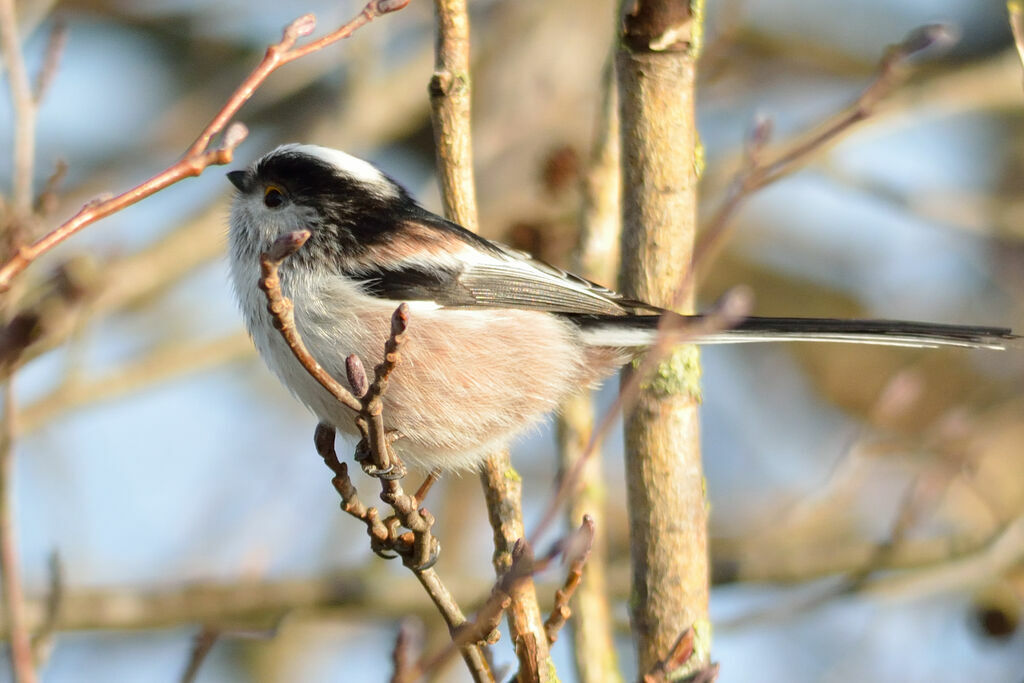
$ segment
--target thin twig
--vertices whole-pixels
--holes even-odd
[[[369,385],[361,360],[353,354],[346,359],[347,379],[360,398],[356,397],[323,369],[306,348],[295,326],[292,302],[282,295],[278,270],[284,260],[297,251],[310,237],[309,231],[296,231],[279,237],[268,252],[260,255],[261,276],[257,286],[265,293],[273,323],[305,370],[336,398],[357,413],[354,417],[378,470],[389,475],[391,461],[398,468],[401,464],[390,452],[388,437],[384,432],[381,401],[390,375],[400,363],[400,352],[409,323],[409,307],[403,303],[396,310],[392,318],[391,334],[385,344],[385,360],[376,367],[374,383]],[[381,500],[393,508],[395,513],[382,520],[376,508],[367,506],[360,500],[348,474],[347,464],[339,462],[334,445],[335,429],[322,423],[317,426],[314,438],[317,451],[334,474],[332,484],[342,499],[342,509],[365,524],[371,539],[371,548],[382,557],[400,556],[404,564],[412,570],[435,604],[453,633],[465,623],[465,617],[449,592],[431,567],[439,551],[439,544],[431,531],[435,518],[425,509],[419,507],[419,497],[405,493],[398,477],[380,477]],[[481,647],[475,643],[465,643],[460,649],[474,680],[481,683],[494,681]],[[410,530],[407,534],[401,532],[400,525]]]
[[[4,401],[0,439],[0,565],[6,622],[9,628],[10,660],[14,680],[18,683],[33,683],[37,679],[25,615],[18,550],[18,542],[14,519],[13,478],[16,408],[12,377],[4,386]]]
[[[412,619],[404,619],[400,625],[392,653],[393,673],[390,683],[399,683],[403,681],[410,680],[409,675],[420,650],[422,638],[422,626],[418,620]]]
[[[46,606],[44,619],[42,624],[32,639],[32,646],[35,664],[38,668],[42,668],[52,651],[54,643],[54,639],[64,603],[65,588],[63,567],[58,554],[55,550],[50,556],[49,567],[50,584],[46,599]]]
[[[379,16],[403,8],[409,0],[370,0],[358,15],[339,29],[320,39],[301,46],[296,46],[297,39],[311,34],[315,27],[315,17],[307,14],[292,22],[284,31],[281,41],[270,46],[261,62],[232,95],[199,136],[180,161],[128,191],[111,198],[87,203],[70,219],[29,246],[23,246],[0,269],[0,291],[7,290],[12,280],[37,258],[88,225],[141,200],[185,178],[199,175],[207,166],[231,163],[235,149],[247,136],[247,129],[240,123],[229,124],[232,118],[270,74],[285,64],[351,35],[356,30]],[[212,139],[223,133],[220,146],[211,149]],[[13,32],[13,22],[4,18],[0,23]],[[14,0],[0,0],[5,6]],[[27,192],[30,206],[31,188]]]
[[[771,137],[771,122],[762,118],[756,122],[748,138],[743,166],[734,179],[723,201],[705,225],[694,250],[693,263],[698,270],[712,258],[727,235],[730,221],[744,201],[754,192],[798,170],[815,154],[827,148],[858,123],[870,117],[884,98],[907,77],[907,65],[911,58],[923,51],[935,47],[944,48],[956,41],[951,27],[941,24],[933,24],[914,29],[902,41],[887,48],[876,69],[874,78],[855,101],[814,132],[765,158],[765,149]]]
[[[583,547],[575,550],[573,554],[564,584],[560,589],[556,591],[554,605],[548,618],[545,622],[545,631],[549,645],[555,644],[558,633],[571,615],[569,602],[582,580],[584,567],[589,559],[594,539],[594,519],[588,515],[584,517],[581,529],[585,530]]]
[[[68,33],[66,24],[59,18],[55,22],[50,32],[42,66],[37,74],[33,90],[33,103],[38,107],[45,97],[56,75],[58,66],[66,46]]]
[[[481,641],[492,643],[497,641],[497,631],[502,615],[511,608],[523,584],[532,581],[533,576],[547,569],[557,557],[578,552],[592,541],[592,529],[585,520],[583,525],[566,539],[554,545],[546,555],[539,559],[534,558],[527,543],[521,539],[515,546],[509,566],[492,588],[491,593],[472,621],[468,622],[454,634],[453,641],[434,655],[423,659],[408,670],[408,677],[403,682],[413,681],[436,670],[451,657],[457,647],[462,647],[467,643]],[[529,683],[538,679],[540,673],[536,642],[532,631],[523,631],[515,644],[517,655],[522,661],[516,679],[519,683]]]
[[[12,202],[10,207],[0,207],[1,253],[5,259],[19,247],[32,218],[36,107],[21,50],[14,0],[0,0],[0,52],[7,67],[10,93],[14,111],[13,142],[13,163]],[[9,629],[9,661],[15,683],[33,683],[38,679],[26,620],[14,504],[14,446],[17,430],[17,408],[13,376],[9,376],[3,390],[3,406],[0,427],[0,567],[5,619]],[[11,302],[17,300],[15,293],[9,292],[2,302],[4,333],[11,331],[13,319]]]
[[[557,511],[570,491],[578,484],[582,471],[615,424],[617,416],[628,406],[632,406],[643,383],[674,345],[692,341],[709,334],[733,327],[747,315],[752,303],[750,292],[743,288],[736,288],[727,292],[712,310],[698,318],[685,318],[667,315],[663,316],[655,342],[627,379],[623,381],[615,399],[591,434],[589,442],[572,469],[565,473],[539,521],[530,534],[531,541],[536,542],[544,535],[555,519]]]
[[[220,630],[209,626],[203,626],[194,639],[193,644],[186,667],[180,679],[181,683],[194,683],[199,671],[207,656],[220,636]]]
[[[23,59],[14,0],[0,0],[0,52],[7,67],[9,86],[14,113],[13,140],[13,183],[11,199],[16,222],[28,221],[32,208],[35,149],[35,122],[36,108],[28,72]]]
[[[226,638],[245,640],[267,640],[275,638],[288,614],[288,611],[283,611],[267,629],[222,628],[204,625],[195,637],[185,669],[180,679],[181,683],[193,683],[197,677],[200,669],[205,662],[214,645],[220,640]]]
[[[667,681],[670,674],[683,666],[693,653],[694,643],[694,634],[692,628],[688,628],[681,634],[665,657],[657,662],[655,666],[641,679],[643,683],[663,683]]]
[[[312,236],[309,230],[303,230],[286,234],[275,241],[270,251],[262,254],[260,258],[261,278],[258,284],[268,299],[268,310],[272,317],[275,328],[279,331],[293,353],[310,375],[328,392],[347,407],[357,412],[361,411],[362,403],[324,369],[309,352],[302,341],[295,326],[293,303],[281,294],[278,270],[285,259],[296,252]]]

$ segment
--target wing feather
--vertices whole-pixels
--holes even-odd
[[[344,274],[361,282],[365,291],[375,296],[397,301],[430,301],[442,307],[479,308],[516,308],[551,312],[616,316],[659,310],[646,304],[626,298],[616,292],[538,260],[527,254],[490,241],[473,234],[452,223],[431,215],[406,223],[406,231],[415,239],[418,249],[404,252],[396,247],[400,243],[410,244],[414,240],[394,240],[378,258],[365,259]]]

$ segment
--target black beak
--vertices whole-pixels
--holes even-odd
[[[230,182],[241,192],[247,192],[250,186],[249,172],[244,170],[234,170],[236,171],[231,171],[226,174]]]

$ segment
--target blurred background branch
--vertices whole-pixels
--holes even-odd
[[[317,461],[305,452],[310,421],[251,359],[220,263],[228,185],[216,172],[172,188],[54,250],[21,277],[18,310],[33,314],[32,338],[4,334],[1,350],[14,349],[21,428],[14,479],[30,633],[45,621],[52,549],[60,549],[66,580],[46,680],[144,680],[142,672],[179,672],[197,627],[265,629],[286,611],[291,615],[272,640],[222,640],[209,653],[198,680],[320,680],[342,671],[372,681],[392,655],[396,625],[408,613],[430,622],[434,609],[413,579],[367,563],[366,544],[343,516],[323,514],[337,504]],[[1024,506],[1024,429],[1020,356],[795,346],[704,350],[703,429],[713,578],[711,610],[723,680],[1001,680],[1021,669],[1019,522]],[[962,40],[945,55],[924,54],[870,116],[797,171],[750,198],[700,287],[705,303],[741,282],[755,289],[758,314],[888,316],[1022,326],[1021,68],[1003,5],[959,0],[923,10],[918,3],[709,2],[697,115],[706,167],[698,199],[714,210],[743,161],[744,133],[758,112],[773,121],[778,146],[790,144],[870,84],[880,51],[916,26],[940,19],[959,25]],[[296,9],[273,3],[130,3],[76,0],[59,5],[68,43],[38,112],[37,189],[65,159],[68,171],[33,230],[47,228],[108,187],[126,187],[187,147],[213,107],[224,100]],[[611,0],[482,0],[472,3],[473,128],[481,230],[567,267],[580,237],[581,191],[599,119],[601,72],[613,37]],[[432,72],[432,6],[414,2],[399,15],[351,38],[342,57],[310,55],[267,83],[244,110],[251,137],[237,152],[239,166],[279,143],[297,140],[339,147],[377,162],[438,210],[426,83]],[[468,612],[489,592],[494,570],[480,552],[491,536],[472,478],[443,478],[431,494],[445,546],[438,568]],[[588,492],[604,500],[596,530],[607,532],[607,600],[614,653],[630,673],[628,533],[617,436],[608,439]],[[526,438],[514,452],[528,524],[548,496],[556,471],[551,435]],[[53,30],[50,2],[18,3],[28,71],[40,74]],[[336,26],[363,4],[313,2],[307,8]],[[572,639],[561,637],[551,651],[564,680],[571,678]],[[913,521],[893,538],[902,503],[916,485]],[[516,663],[507,638],[493,648],[498,670]],[[544,575],[537,589],[545,604],[564,577]],[[571,607],[580,614],[598,549]],[[605,263],[615,258],[605,242],[586,251]],[[423,652],[435,651],[439,629],[427,629]],[[871,567],[855,590],[840,590],[852,575]],[[14,168],[3,159],[0,182],[10,187]],[[607,388],[594,399],[601,414],[614,393]],[[613,274],[594,266],[593,277],[614,286]],[[4,107],[0,129],[13,131],[13,119]],[[596,190],[587,205],[611,198],[608,190]]]

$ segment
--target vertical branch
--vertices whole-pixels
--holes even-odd
[[[435,0],[435,17],[437,28],[435,52],[435,69],[428,87],[430,97],[438,176],[446,215],[451,220],[474,232],[478,232],[478,219],[475,187],[472,166],[471,101],[469,19],[465,0]]]
[[[14,114],[13,139],[12,143],[13,157],[13,183],[12,194],[14,213],[17,221],[27,220],[31,212],[33,195],[32,185],[34,172],[35,114],[36,108],[29,77],[23,58],[18,34],[14,0],[0,0],[0,48],[6,66]]]
[[[489,455],[480,474],[485,494],[489,520],[492,526],[495,545],[493,563],[497,575],[502,578],[512,569],[517,543],[526,537],[522,514],[522,479],[511,465],[508,450],[503,450]],[[541,682],[550,680],[551,668],[546,633],[534,582],[529,575],[511,583],[508,592],[511,602],[507,610],[510,633],[520,662],[521,673],[535,669]]]
[[[694,86],[701,27],[702,0],[639,0],[624,4],[616,57],[621,124],[623,198],[622,283],[625,293],[659,306],[677,306],[680,313],[692,312],[693,298],[675,302],[674,291],[688,276],[696,229],[696,193],[701,164],[694,115]],[[626,472],[632,559],[631,616],[640,672],[650,670],[669,653],[682,632],[693,626],[695,642],[691,668],[702,668],[709,651],[708,600],[707,514],[699,442],[699,363],[695,346],[677,347],[658,367],[626,417]]]
[[[471,141],[469,23],[466,0],[435,0],[437,31],[435,70],[429,85],[438,170],[446,216],[470,230],[477,230],[478,221],[472,165],[472,146]],[[495,539],[494,565],[499,577],[512,566],[512,551],[517,541],[525,537],[521,505],[521,480],[511,465],[507,450],[490,455],[482,471],[481,477]],[[523,672],[536,669],[540,681],[548,681],[551,669],[545,631],[534,582],[529,579],[516,583],[508,613],[511,633]]]
[[[10,663],[14,680],[18,683],[32,683],[37,680],[24,605],[20,573],[17,536],[15,524],[13,492],[15,420],[15,409],[13,383],[12,377],[4,386],[4,401],[3,414],[0,423],[0,520],[0,571],[2,575],[2,586],[5,620],[9,628]]]
[[[580,474],[578,486],[570,493],[567,513],[569,524],[573,525],[586,514],[594,519],[595,533],[593,548],[582,583],[576,592],[576,603],[572,626],[575,664],[581,683],[600,683],[621,680],[614,645],[611,615],[606,582],[607,560],[607,533],[604,486],[600,457],[589,457]],[[614,282],[618,257],[620,180],[617,105],[615,94],[614,69],[609,61],[602,79],[602,98],[590,159],[582,181],[582,203],[580,217],[581,239],[576,262],[577,272],[599,283],[610,284]],[[586,392],[569,399],[563,404],[558,422],[560,465],[563,475],[572,472],[581,458],[585,457],[594,429],[594,403],[590,393]]]
[[[33,683],[37,680],[32,649],[27,626],[21,582],[14,505],[13,475],[14,471],[14,442],[17,428],[13,370],[4,387],[3,412],[0,422],[0,567],[5,618],[9,629],[10,663],[13,677],[17,683]],[[32,214],[33,192],[32,186],[33,174],[36,107],[29,78],[22,55],[13,0],[0,0],[0,49],[6,67],[14,113],[13,140],[13,171],[12,204],[9,215],[0,216],[0,226],[3,230],[2,254],[5,259],[18,248]],[[8,305],[16,294],[8,292],[2,304],[8,318],[12,307]]]

